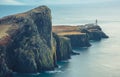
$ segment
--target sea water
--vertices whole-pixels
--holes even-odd
[[[72,49],[75,51],[80,53],[80,55],[74,56],[69,60],[67,61],[58,62],[59,68],[57,68],[53,71],[47,71],[43,73],[31,74],[15,74],[14,77],[120,77],[120,14],[119,7],[112,6],[112,7],[105,5],[107,6],[101,5],[103,6],[91,5],[92,6],[88,5],[47,5],[51,8],[52,18],[52,22],[54,25],[58,24],[77,25],[89,23],[95,23],[93,22],[97,19],[98,20],[98,24],[102,27],[103,31],[111,38],[105,39],[100,40],[102,41],[91,41],[92,46],[88,48],[80,48]],[[33,8],[37,6],[0,6],[0,17],[17,13],[24,12]]]

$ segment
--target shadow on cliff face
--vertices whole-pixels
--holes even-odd
[[[64,61],[58,62],[58,68],[54,68],[56,69],[52,71],[47,71],[42,73],[34,74],[25,74],[18,73],[16,74],[15,72],[13,77],[57,77],[59,73],[60,76],[60,74],[65,72],[67,68],[68,70],[69,66],[69,61],[65,60],[67,61]]]

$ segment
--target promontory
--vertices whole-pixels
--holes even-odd
[[[21,13],[14,15],[7,16],[0,19],[0,77],[11,77],[11,76],[13,72],[22,73],[34,73],[41,72],[49,70],[54,70],[55,67],[57,67],[57,62],[62,60],[66,60],[71,58],[71,54],[76,54],[72,51],[72,47],[88,47],[91,45],[89,41],[90,40],[99,40],[102,38],[107,38],[108,36],[103,32],[101,28],[97,25],[92,24],[92,26],[88,25],[78,26],[59,26],[55,27],[54,25],[52,28],[52,22],[51,18],[52,18],[51,14],[51,10],[48,7],[44,6],[40,6],[29,11],[22,13]],[[53,27],[53,31],[52,29]]]

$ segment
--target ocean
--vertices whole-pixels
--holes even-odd
[[[90,23],[94,23],[96,19],[98,20],[98,24],[102,27],[103,31],[111,38],[105,39],[100,40],[102,41],[91,41],[92,46],[88,48],[80,48],[72,49],[75,51],[80,53],[80,55],[74,56],[69,60],[60,62],[58,62],[59,68],[57,68],[53,71],[47,71],[43,73],[31,74],[15,74],[14,77],[120,77],[120,36],[119,37],[120,33],[120,11],[118,5],[113,6],[105,5],[97,6],[99,5],[96,4],[92,5],[48,5],[51,10],[52,16],[52,21],[53,25],[63,24],[70,25],[78,25]],[[37,6],[8,6],[0,5],[0,18],[5,16],[22,12],[24,12],[33,8]]]

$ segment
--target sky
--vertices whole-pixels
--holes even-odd
[[[106,2],[108,3],[111,2],[109,3],[113,2],[117,2],[115,3],[120,2],[119,0],[0,0],[0,5],[34,5],[47,4],[85,4],[98,3],[102,3]]]

